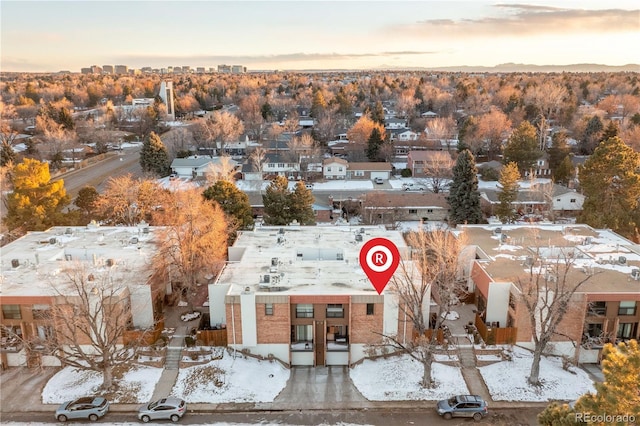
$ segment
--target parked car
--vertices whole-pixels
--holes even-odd
[[[88,419],[92,421],[95,421],[104,416],[108,411],[109,407],[109,403],[104,397],[83,397],[73,400],[67,401],[60,405],[56,411],[55,416],[58,421],[64,422],[70,419]]]
[[[477,421],[481,420],[488,412],[488,404],[480,396],[474,395],[456,395],[446,400],[442,400],[437,403],[437,412],[445,419],[450,419],[453,417],[471,417]]]
[[[420,184],[414,183],[406,183],[404,184],[403,185],[403,189],[406,191],[424,191],[427,189],[426,186]]]
[[[139,408],[138,413],[138,419],[139,419],[146,423],[152,420],[169,419],[174,422],[178,422],[186,412],[186,402],[181,399],[173,397],[167,397],[147,404]]]
[[[378,177],[377,176],[374,180],[375,183],[378,184],[383,184],[384,182],[384,180],[382,178]]]

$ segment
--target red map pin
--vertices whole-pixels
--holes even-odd
[[[399,265],[400,257],[399,250],[393,242],[384,238],[375,238],[366,242],[360,250],[359,260],[362,268],[377,292],[381,294]]]

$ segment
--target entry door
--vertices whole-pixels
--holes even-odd
[[[325,334],[326,330],[325,321],[315,321],[315,366],[325,366],[325,352],[326,338]]]

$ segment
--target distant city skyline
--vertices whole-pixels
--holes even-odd
[[[353,69],[471,66],[492,66],[505,63],[556,65],[589,63],[617,66],[640,62],[636,47],[640,44],[640,11],[635,0],[589,1],[529,1],[509,4],[482,0],[472,1],[342,2],[334,1],[128,1],[45,1],[3,1],[1,5],[0,71],[49,72],[64,70],[75,72],[91,65],[126,65],[130,68],[182,66],[214,68],[221,64],[241,64],[250,70]]]

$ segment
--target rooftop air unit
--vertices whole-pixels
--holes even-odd
[[[363,237],[362,234],[356,234],[355,237],[355,241],[357,242],[361,242],[363,241]]]

